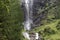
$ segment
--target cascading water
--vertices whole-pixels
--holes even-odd
[[[33,19],[32,21],[33,17],[33,0],[22,0],[22,3],[24,7],[23,9],[24,11],[24,20],[25,18],[24,25],[24,29],[30,31],[31,29],[32,23],[33,25]],[[24,37],[28,39],[29,40],[30,40],[30,37],[28,36],[30,36],[28,32],[23,32]],[[36,35],[37,35],[36,38],[37,40],[38,38],[38,34],[37,36],[38,32]]]
[[[30,34],[27,32],[34,28],[35,27],[39,26],[40,24],[41,26],[40,22],[41,24],[40,20],[44,18],[45,15],[46,17],[45,13],[46,15],[45,11],[47,10],[44,10],[46,6],[46,3],[50,4],[48,5],[51,6],[51,4],[54,4],[52,3],[56,1],[54,0],[20,0],[22,1],[22,5],[24,13],[24,30],[25,28],[26,32],[23,32],[23,36],[29,40],[37,40],[36,39],[38,40],[39,37],[39,40],[41,40],[38,33],[34,33],[34,32]],[[35,39],[32,38],[32,39],[31,38],[30,36],[32,35],[32,37],[35,35]],[[43,10],[42,12],[37,12],[40,11]],[[49,8],[49,7],[48,6],[48,8]],[[27,30],[28,30],[28,31],[27,31]]]
[[[25,17],[26,19],[24,23],[24,27],[26,30],[30,30],[31,28],[31,24],[33,23],[32,16],[32,10],[33,0],[24,0],[25,5],[24,3],[24,5],[26,10]]]

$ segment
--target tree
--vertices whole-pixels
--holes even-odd
[[[22,20],[23,17],[22,16],[23,14],[20,7],[20,3],[19,0],[0,0],[0,40],[23,40],[22,31],[22,27],[23,29],[22,24],[23,18]]]

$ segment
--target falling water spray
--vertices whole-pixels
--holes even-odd
[[[25,14],[24,12],[25,16],[24,14],[25,21],[24,22],[24,27],[26,30],[30,30],[31,28],[32,23],[33,25],[33,19],[32,21],[33,17],[32,14],[33,16],[32,12],[33,0],[24,0],[24,4],[25,10],[24,9]]]
[[[24,28],[26,31],[30,31],[33,26],[32,27],[33,23],[33,4],[34,0],[20,0],[22,1],[22,5],[24,13]],[[29,40],[30,40],[32,39],[28,36],[30,36],[28,32],[23,32],[23,36]],[[36,37],[37,40],[38,38],[38,33],[35,33]]]

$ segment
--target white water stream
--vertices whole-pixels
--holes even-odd
[[[24,4],[25,10],[26,8],[26,14],[25,12],[26,16],[25,14],[26,19],[24,23],[24,29],[29,31],[31,28],[31,24],[33,24],[32,16],[33,18],[32,14],[33,2],[33,0],[22,0],[22,1]],[[29,40],[30,40],[29,33],[27,32],[23,32],[24,37],[28,39]],[[38,33],[36,33],[36,39],[38,39]]]
[[[32,21],[34,20],[31,19],[32,15],[32,10],[33,0],[24,0],[25,4],[24,7],[25,5],[26,11],[26,16],[25,14],[26,18],[26,21],[24,23],[24,27],[26,30],[30,30],[31,29],[31,25],[33,22]]]

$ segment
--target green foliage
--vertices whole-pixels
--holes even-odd
[[[0,40],[23,40],[22,31],[22,27],[23,29],[22,25],[23,19],[22,20],[23,16],[20,6],[19,0],[0,0]]]
[[[42,40],[44,39],[44,40],[57,40],[57,39],[60,39],[60,31],[59,31],[59,28],[60,26],[59,27],[57,27],[60,21],[60,20],[55,20],[54,22],[52,22],[46,25],[40,26],[40,27],[36,28],[35,29],[34,28],[32,32],[39,32],[40,35]],[[56,28],[57,27],[57,28]],[[58,29],[57,29],[58,28]]]
[[[39,33],[42,40],[60,40],[60,11],[59,13],[60,9],[60,1],[58,0],[57,3],[54,4],[57,4],[56,7],[50,6],[53,7],[48,10],[47,8],[48,11],[47,12],[46,18],[41,21],[42,25],[41,26],[36,28],[31,31],[32,32],[38,32]]]
[[[23,13],[21,9],[20,2],[19,0],[0,0],[0,40],[27,40],[23,38],[25,37],[22,36],[22,32],[23,30],[24,32],[22,23],[23,21]],[[32,32],[38,32],[40,35],[42,40],[60,40],[60,0],[58,0],[56,4],[57,4],[57,7],[54,7],[52,4],[50,7],[48,3],[46,3],[46,7],[38,12],[43,12],[47,11],[45,17],[45,19],[42,19],[41,22],[42,26],[36,28],[31,31]]]
[[[59,30],[60,32],[60,22],[59,22],[56,27],[58,31]]]

